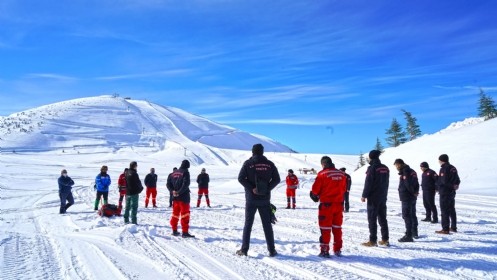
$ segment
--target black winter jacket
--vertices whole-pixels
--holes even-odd
[[[373,203],[377,203],[386,202],[388,193],[389,183],[389,171],[388,167],[381,163],[380,159],[372,159],[366,173],[365,183],[362,195],[362,197],[368,199],[368,202]]]
[[[457,169],[449,163],[444,163],[441,167],[437,183],[439,190],[440,195],[446,195],[450,194],[454,192],[459,188],[460,180]]]
[[[436,172],[434,170],[430,169],[426,169],[422,174],[421,186],[423,191],[430,191],[435,192],[438,188],[436,184],[438,180],[438,176]]]
[[[129,195],[135,195],[140,193],[143,189],[142,183],[136,170],[134,169],[129,169],[126,173],[126,183],[127,181],[126,190],[126,194]]]
[[[169,175],[167,183],[167,187],[169,190],[178,192],[178,196],[174,197],[173,196],[173,200],[180,201],[187,203],[190,203],[190,191],[189,187],[190,183],[190,174],[187,168],[180,167],[179,169]]]
[[[259,155],[255,155],[246,161],[245,161],[241,169],[238,177],[238,181],[242,184],[245,189],[245,194],[247,202],[255,200],[265,200],[270,201],[271,195],[271,191],[281,182],[280,176],[276,167],[272,161],[268,160],[265,156]],[[253,193],[253,189],[256,188],[256,175],[259,181],[263,181],[267,183],[269,188],[269,193],[266,195],[257,195]]]
[[[146,175],[144,182],[147,187],[152,188],[156,188],[157,184],[158,177],[157,174],[154,174],[150,173]]]
[[[206,173],[202,173],[198,175],[197,179],[198,187],[201,188],[208,188],[209,183],[210,179],[208,174]]]
[[[419,194],[419,184],[418,180],[417,173],[407,165],[405,164],[399,172],[400,177],[399,180],[399,185],[398,189],[399,193],[399,197],[401,201],[408,201],[417,199],[417,195]]]

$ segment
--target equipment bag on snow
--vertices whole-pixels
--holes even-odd
[[[122,208],[117,206],[118,205],[110,204],[105,204],[107,205],[102,205],[102,206],[98,212],[99,215],[101,216],[110,217],[115,215],[120,216]]]

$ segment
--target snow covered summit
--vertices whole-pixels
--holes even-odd
[[[147,101],[109,96],[95,97],[76,99],[43,106],[0,118],[0,145],[2,149],[23,151],[33,151],[63,149],[83,150],[87,148],[97,148],[118,150],[124,147],[146,147],[151,151],[159,151],[173,147],[186,150],[203,149],[211,147],[226,149],[249,150],[254,143],[262,143],[267,151],[284,152],[290,152],[291,149],[269,138],[253,135],[228,126],[219,124],[202,117],[194,115],[177,108],[160,106]]]

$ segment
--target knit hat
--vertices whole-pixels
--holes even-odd
[[[183,160],[180,167],[182,169],[186,169],[190,168],[190,162],[187,160]]]
[[[420,165],[420,167],[425,168],[429,168],[429,166],[427,162],[422,162]]]
[[[259,143],[260,144],[257,144],[253,145],[252,150],[253,155],[263,155],[264,151],[264,149],[263,145]]]
[[[345,169],[347,168],[343,167],[338,170],[340,170],[344,172],[347,170]]]
[[[394,165],[397,164],[405,164],[403,160],[401,159],[397,159],[394,161]]]
[[[289,169],[288,172],[293,174],[295,172],[291,169]]]
[[[130,161],[130,169],[135,169],[137,166],[137,162],[136,161],[132,161],[131,163]]]
[[[449,162],[449,158],[447,154],[443,154],[439,156],[439,160],[443,162]]]
[[[372,159],[378,159],[381,154],[381,151],[377,150],[371,150],[369,153],[369,158]]]
[[[67,174],[67,170],[65,169],[64,168],[61,172],[61,175],[65,173],[66,174]]]

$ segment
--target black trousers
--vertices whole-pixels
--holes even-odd
[[[389,240],[389,233],[388,224],[386,216],[387,216],[387,212],[386,201],[382,202],[371,202],[368,198],[367,204],[368,222],[370,235],[369,240],[373,242],[377,242],[377,223],[380,225],[381,231],[382,240]]]
[[[344,198],[344,208],[347,213],[349,210],[349,191],[347,191],[346,193],[345,191]]]
[[[442,229],[445,230],[453,229],[457,230],[457,217],[455,209],[455,196],[456,194],[457,193],[453,192],[449,194],[441,194],[440,197],[441,220]]]
[[[438,215],[437,208],[435,204],[435,191],[427,190],[423,190],[423,203],[426,213],[426,219],[429,219],[433,221],[438,221]]]
[[[401,202],[402,206],[402,218],[404,219],[406,231],[406,235],[412,238],[413,234],[413,233],[417,233],[418,223],[417,217],[416,214],[416,204],[417,200],[415,199],[410,199],[412,200],[403,201]]]
[[[71,206],[74,204],[74,199],[71,191],[67,192],[59,192],[60,204],[60,209],[59,213],[62,214],[66,213],[66,210]]]
[[[261,219],[264,232],[266,240],[267,246],[268,251],[271,252],[275,251],[274,235],[271,223],[271,209],[269,200],[254,200],[252,201],[247,201],[245,211],[245,223],[243,231],[242,251],[247,252],[250,246],[250,238],[253,224],[256,212],[258,211]]]

